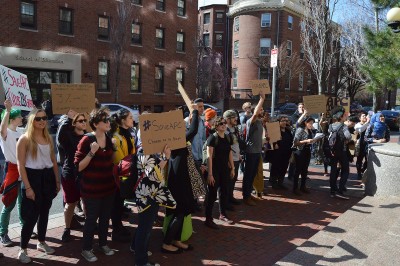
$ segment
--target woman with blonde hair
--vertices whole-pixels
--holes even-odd
[[[37,223],[38,237],[37,250],[45,252],[47,254],[52,254],[56,251],[45,243],[49,212],[51,207],[53,198],[56,196],[60,189],[60,184],[58,174],[58,168],[52,139],[47,129],[47,117],[45,111],[41,109],[35,109],[29,114],[26,133],[17,141],[17,158],[18,170],[22,179],[21,194],[22,192],[21,215],[24,222],[22,227],[20,249],[18,257],[21,263],[28,263],[32,260],[28,257],[26,249],[36,223]]]

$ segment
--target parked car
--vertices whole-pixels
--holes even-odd
[[[380,112],[385,116],[385,122],[389,127],[392,130],[399,130],[400,120],[400,113],[395,111],[388,110],[384,110]]]
[[[400,105],[395,106],[393,109],[392,107],[392,111],[400,112]]]
[[[110,110],[111,115],[115,114],[115,113],[121,109],[125,109],[130,111],[132,113],[134,120],[136,124],[139,122],[139,110],[135,110],[131,108],[120,104],[114,103],[103,103],[102,106],[105,106],[109,108]]]
[[[223,114],[222,110],[212,105],[205,103],[204,104],[204,110],[208,109],[209,108],[210,108],[216,111],[217,112],[217,116],[222,116]],[[183,107],[184,108],[183,110],[184,116],[185,118],[189,116],[190,113],[189,110],[185,104]]]
[[[292,115],[297,109],[298,107],[299,106],[295,103],[286,103],[282,105],[277,107],[277,112],[280,114]]]

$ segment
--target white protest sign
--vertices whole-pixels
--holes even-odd
[[[0,73],[1,87],[4,89],[5,97],[11,101],[13,108],[29,111],[33,109],[34,107],[31,95],[27,76],[21,73],[6,67],[0,64]]]

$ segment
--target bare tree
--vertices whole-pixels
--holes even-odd
[[[110,43],[112,50],[112,54],[115,67],[114,68],[115,87],[114,96],[114,101],[117,102],[119,101],[121,66],[124,62],[126,50],[130,43],[131,29],[134,16],[134,7],[131,3],[131,0],[117,0],[116,3],[117,14],[115,18],[111,21],[111,36]]]
[[[323,88],[329,81],[331,70],[337,59],[340,45],[340,29],[339,25],[332,21],[332,20],[338,0],[303,0],[304,10],[304,14],[301,27],[301,39],[307,61],[308,61],[315,76],[318,84],[318,94],[322,94]]]

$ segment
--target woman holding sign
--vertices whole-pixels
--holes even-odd
[[[21,216],[24,222],[21,232],[20,250],[18,256],[21,263],[28,263],[32,261],[27,254],[27,246],[37,221],[38,237],[37,250],[45,252],[47,254],[52,254],[56,251],[45,243],[49,212],[53,199],[60,190],[60,184],[58,174],[58,167],[55,155],[53,141],[47,129],[47,117],[45,112],[40,109],[35,109],[29,115],[26,132],[18,141],[17,146],[17,154],[18,170],[22,179],[21,191],[22,195],[21,212]]]

